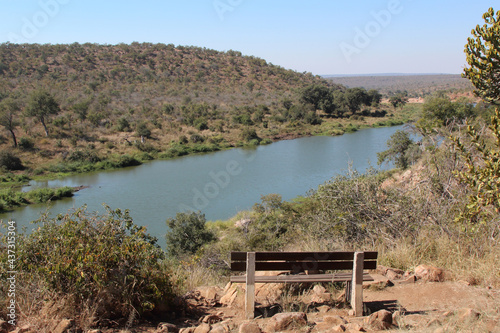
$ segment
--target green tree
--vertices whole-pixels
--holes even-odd
[[[383,152],[377,153],[378,161],[379,165],[387,161],[394,161],[396,167],[404,169],[408,168],[409,166],[417,161],[421,154],[420,148],[410,137],[409,133],[405,131],[398,130],[391,136],[387,143],[389,149]]]
[[[138,123],[136,129],[136,134],[141,137],[141,142],[143,139],[144,138],[148,138],[151,136],[151,132],[145,122],[142,121]]]
[[[206,222],[205,215],[200,213],[190,212],[192,213],[177,213],[175,218],[168,219],[166,223],[170,230],[166,233],[167,250],[169,254],[174,257],[193,254],[197,252],[203,245],[215,240],[216,238],[212,231],[206,230]]]
[[[10,132],[13,142],[13,146],[17,148],[17,141],[16,136],[14,131],[15,127],[19,125],[19,123],[16,119],[20,110],[19,104],[15,100],[11,98],[7,98],[2,100],[0,104],[0,125],[4,126],[5,129]]]
[[[361,88],[349,88],[345,93],[345,98],[347,107],[351,113],[355,114],[354,113],[360,110],[361,105],[369,105],[370,103],[369,97],[365,89]]]
[[[486,23],[482,26],[478,25],[471,32],[473,36],[468,38],[468,42],[465,47],[465,51],[467,58],[467,63],[471,66],[464,69],[463,76],[469,79],[476,89],[474,94],[491,103],[498,104],[500,93],[500,11],[494,12],[493,8],[489,8],[487,12],[482,16]]]
[[[402,107],[408,102],[408,98],[406,93],[399,93],[389,98],[389,102],[392,104],[394,108],[401,107]]]
[[[46,124],[46,121],[49,116],[57,114],[60,112],[60,108],[57,102],[54,97],[47,92],[42,90],[37,90],[30,95],[28,103],[26,110],[26,115],[37,118],[40,121],[44,128],[46,136],[50,135],[49,134]]]
[[[491,143],[484,139],[489,136],[482,134],[472,126],[467,126],[467,134],[472,144],[468,146],[457,136],[451,137],[465,162],[466,168],[462,171],[456,173],[457,178],[467,184],[472,192],[469,198],[469,202],[464,209],[460,217],[467,224],[485,223],[493,221],[492,214],[497,216],[500,212],[500,112],[498,108],[491,118],[490,132],[493,139]],[[475,38],[469,38],[465,50],[470,67],[464,69],[464,76],[468,78],[477,89],[475,93],[486,101],[496,105],[500,105],[500,12],[495,13],[492,7],[482,16],[487,23],[482,27],[478,26],[472,32]]]
[[[316,110],[321,108],[321,104],[327,99],[331,98],[331,91],[328,87],[321,85],[312,85],[307,87],[302,91],[301,96],[301,101],[305,103],[312,104]]]

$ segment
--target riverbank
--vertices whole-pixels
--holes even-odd
[[[98,171],[117,169],[141,164],[147,161],[170,158],[229,149],[237,147],[261,145],[278,141],[316,135],[335,136],[353,132],[360,129],[399,125],[416,119],[422,106],[409,104],[400,110],[387,105],[382,105],[379,109],[384,111],[384,117],[356,116],[349,118],[337,118],[323,117],[321,124],[313,125],[295,122],[285,124],[271,123],[266,127],[253,125],[249,127],[234,125],[221,132],[215,132],[209,129],[194,131],[188,127],[180,127],[170,131],[152,131],[151,138],[142,140],[128,133],[103,134],[97,138],[75,142],[69,139],[42,138],[28,148],[20,147],[11,151],[19,157],[23,165],[23,170],[4,173],[3,177],[11,176],[8,183],[3,182],[0,186],[5,187],[19,186],[30,180],[47,180]],[[3,143],[2,149],[8,150],[8,143]]]

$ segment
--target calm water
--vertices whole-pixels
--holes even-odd
[[[162,243],[166,229],[165,219],[175,216],[176,212],[189,210],[200,211],[205,214],[208,220],[226,219],[234,215],[239,211],[251,208],[253,204],[260,201],[261,195],[272,193],[280,193],[285,201],[304,194],[337,174],[346,172],[351,161],[357,171],[364,171],[369,165],[376,166],[377,157],[376,153],[386,149],[386,141],[400,126],[387,128],[368,129],[336,137],[310,137],[278,142],[253,149],[237,149],[201,155],[183,157],[172,160],[155,161],[138,166],[112,171],[76,176],[45,182],[32,182],[30,188],[86,185],[90,187],[75,193],[74,197],[52,203],[50,207],[51,216],[86,204],[89,211],[104,212],[103,202],[113,208],[129,209],[136,224],[146,225],[150,233],[158,237]],[[32,205],[0,216],[1,220],[11,219],[17,221],[19,226],[30,226],[29,222],[38,218],[41,212],[50,208],[46,205]]]

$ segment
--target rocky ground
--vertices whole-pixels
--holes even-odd
[[[215,333],[238,332],[243,333],[276,332],[392,332],[500,332],[500,290],[487,287],[473,286],[466,282],[454,281],[446,281],[446,274],[441,270],[423,265],[416,268],[414,272],[404,272],[380,266],[377,271],[371,274],[376,281],[364,283],[364,295],[365,317],[354,317],[349,306],[344,303],[345,295],[343,291],[330,286],[317,285],[311,288],[286,287],[282,284],[261,284],[256,286],[256,319],[244,320],[244,285],[228,284],[224,289],[216,287],[202,287],[184,296],[184,306],[171,322],[145,323],[129,329],[117,328],[91,330],[87,333],[133,333],[137,332],[160,333],[174,332],[187,333]],[[71,318],[60,322],[50,331],[54,333],[80,332],[74,328]],[[35,333],[28,324],[17,328],[14,333]]]

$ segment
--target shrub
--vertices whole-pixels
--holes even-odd
[[[25,168],[24,167],[19,157],[18,157],[11,152],[9,151],[1,151],[0,154],[0,168],[3,168],[10,171],[18,170],[22,170]]]
[[[30,150],[34,148],[34,143],[32,139],[31,138],[23,137],[21,137],[18,143],[18,147],[24,150]]]
[[[210,231],[206,229],[206,220],[204,214],[191,212],[192,213],[177,213],[175,218],[168,219],[166,223],[170,229],[166,236],[168,254],[174,257],[189,254],[194,254],[205,244],[215,240],[215,235]]]
[[[164,253],[157,244],[157,240],[147,234],[145,228],[134,225],[128,211],[112,210],[106,206],[107,213],[103,215],[91,214],[82,208],[58,216],[54,219],[49,219],[45,216],[36,222],[41,226],[28,236],[19,239],[19,269],[23,276],[43,282],[49,291],[61,295],[73,296],[74,309],[77,313],[89,305],[93,306],[99,319],[123,318],[137,313],[142,314],[150,313],[155,310],[162,310],[173,298],[174,294],[169,275],[161,265]]]

